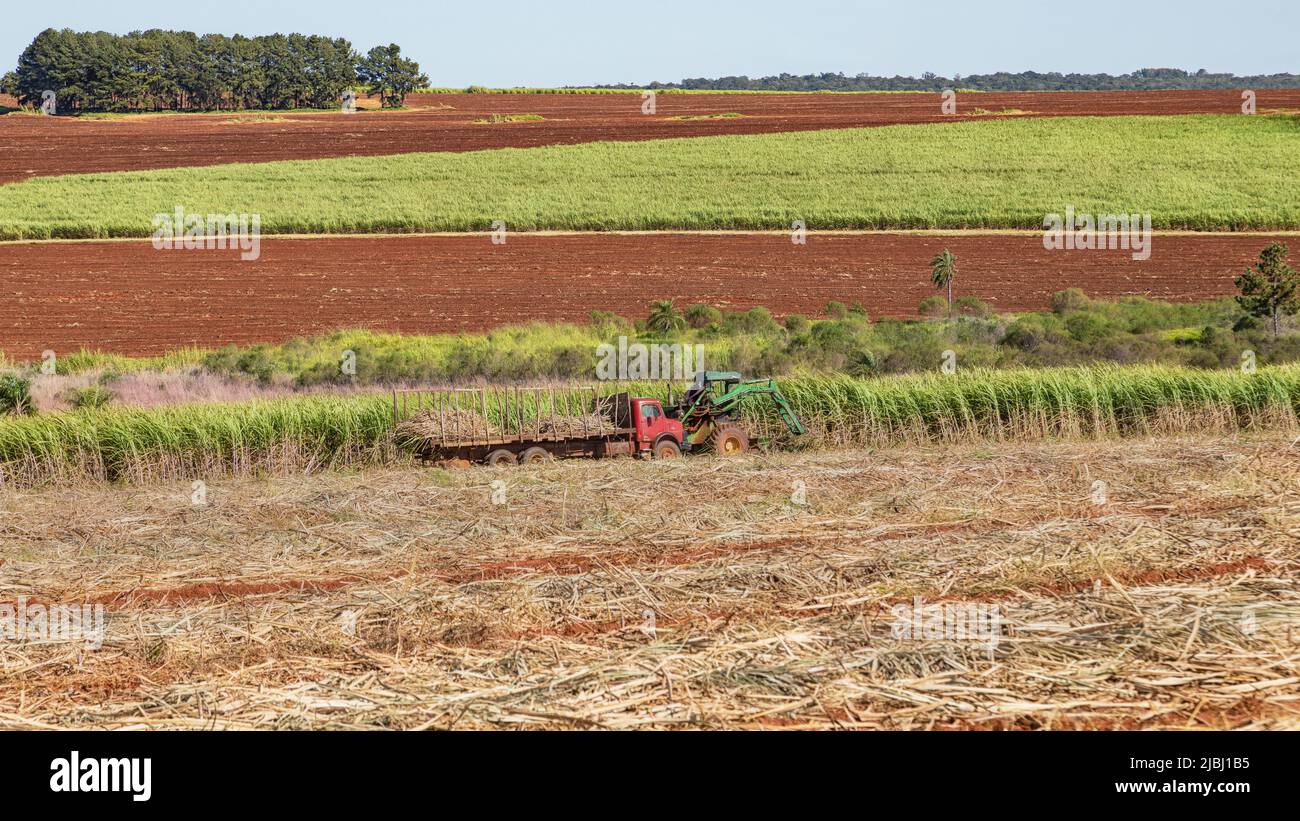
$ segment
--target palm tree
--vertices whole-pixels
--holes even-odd
[[[936,255],[931,262],[932,268],[932,282],[938,290],[947,288],[948,315],[951,319],[953,302],[953,281],[956,275],[956,258],[946,249],[940,254]]]
[[[661,300],[652,304],[651,311],[646,321],[647,330],[666,336],[671,335],[682,330],[686,327],[686,320],[676,308],[673,300]]]

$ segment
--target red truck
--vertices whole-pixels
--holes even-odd
[[[667,414],[660,399],[631,396],[625,393],[602,395],[593,388],[521,388],[507,387],[445,390],[398,390],[392,395],[396,442],[426,459],[480,462],[497,467],[560,458],[636,455],[646,458],[675,458],[685,449],[683,424]]]
[[[463,460],[497,466],[543,461],[552,458],[631,456],[660,459],[677,457],[684,453],[708,448],[724,456],[747,452],[752,437],[739,415],[739,404],[746,396],[769,395],[792,433],[801,434],[805,430],[772,380],[745,380],[732,372],[700,372],[685,392],[683,402],[664,402],[656,398],[631,396],[628,392],[603,393],[597,387],[495,387],[437,390],[395,390],[392,397],[396,444],[430,460]]]

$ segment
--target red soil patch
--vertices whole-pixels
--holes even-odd
[[[1120,574],[1114,578],[1122,584],[1137,587],[1165,584],[1171,582],[1194,581],[1225,575],[1239,575],[1251,570],[1267,570],[1270,566],[1269,561],[1258,556],[1239,559],[1234,561],[1205,565],[1196,565],[1175,569],[1155,569],[1136,573]],[[1046,592],[1059,593],[1076,592],[1086,590],[1090,585],[1071,585],[1040,588]]]
[[[109,606],[128,606],[139,603],[148,603],[162,605],[217,598],[226,599],[286,592],[331,592],[365,579],[355,578],[335,579],[292,579],[269,582],[216,582],[198,583],[170,588],[140,588],[103,594],[92,599],[91,603]]]
[[[635,565],[645,567],[687,564],[750,550],[778,549],[807,541],[797,536],[769,539],[719,542],[708,546],[656,552],[652,545],[642,550],[626,550],[588,555],[537,557],[480,564],[465,570],[452,572],[433,571],[428,575],[452,585],[525,575],[534,572],[556,575],[576,575],[609,566]],[[210,599],[232,599],[281,593],[329,593],[357,584],[383,582],[408,576],[410,569],[399,569],[391,572],[341,577],[285,579],[273,581],[230,581],[197,583],[167,588],[137,588],[99,593],[88,597],[86,603],[125,608],[140,604],[173,605]],[[26,605],[50,605],[52,601],[33,598],[25,600]]]
[[[269,122],[229,122],[259,115],[226,113],[137,116],[108,120],[9,115],[0,118],[0,183],[61,174],[348,156],[378,156],[410,152],[449,151],[675,137],[798,131],[908,123],[970,121],[975,108],[995,113],[1009,108],[1031,113],[1026,116],[1240,113],[1240,91],[1056,92],[958,94],[956,115],[943,115],[940,94],[659,94],[654,115],[642,114],[639,94],[565,95],[527,94],[427,94],[408,97],[409,112],[266,114]],[[1300,108],[1300,90],[1260,90],[1256,99],[1260,110]],[[539,114],[544,121],[485,124],[473,122],[494,114]],[[683,120],[674,118],[738,112],[739,118]]]
[[[703,302],[733,309],[764,305],[777,314],[819,315],[827,301],[861,302],[873,317],[914,315],[919,301],[935,292],[928,282],[930,258],[947,247],[962,261],[959,294],[978,296],[1000,311],[1045,310],[1052,292],[1077,285],[1098,299],[1137,294],[1183,302],[1234,293],[1233,278],[1253,261],[1271,237],[1243,234],[1155,235],[1150,260],[1134,261],[1128,251],[1047,251],[1038,234],[810,234],[806,246],[794,246],[785,234],[631,234],[513,235],[505,245],[493,245],[487,235],[263,239],[259,260],[241,263],[238,251],[158,251],[147,241],[6,244],[0,262],[0,351],[29,360],[48,348],[60,353],[88,347],[128,354],[154,354],[188,345],[213,346],[277,341],[349,326],[412,333],[475,331],[538,320],[584,322],[596,308],[641,318],[652,300],[674,298],[685,304]]]

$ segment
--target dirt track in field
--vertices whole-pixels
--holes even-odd
[[[505,245],[493,245],[488,235],[263,238],[260,259],[242,263],[237,250],[156,251],[148,241],[5,244],[0,255],[0,350],[21,358],[88,347],[130,354],[157,353],[180,346],[275,341],[350,325],[412,333],[475,331],[530,321],[583,321],[593,309],[641,317],[652,300],[672,298],[683,304],[703,302],[731,309],[764,305],[777,314],[818,314],[829,300],[864,303],[871,316],[908,316],[933,289],[928,283],[929,261],[948,248],[959,258],[958,295],[976,295],[1000,311],[1044,309],[1052,292],[1076,286],[1101,299],[1133,294],[1185,301],[1233,293],[1233,282],[1271,237],[1251,234],[1156,234],[1150,260],[1134,261],[1128,251],[1046,251],[1038,234],[810,234],[806,246],[794,246],[787,234],[513,234]],[[1280,237],[1299,246],[1300,237]]]
[[[9,115],[0,117],[0,182],[61,174],[348,156],[375,156],[424,151],[450,151],[726,134],[743,134],[966,120],[1012,109],[1026,116],[1240,113],[1242,101],[1240,91],[1171,91],[1163,92],[1059,92],[958,94],[956,116],[941,113],[941,95],[928,93],[868,94],[659,94],[654,115],[642,114],[639,94],[420,94],[407,98],[411,110],[401,112],[218,114],[139,116],[105,120]],[[1300,108],[1300,90],[1260,90],[1257,96],[1258,109]],[[545,121],[483,124],[473,122],[494,114],[540,114]],[[737,113],[740,118],[683,120],[674,118]]]

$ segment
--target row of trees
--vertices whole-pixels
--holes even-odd
[[[928,72],[919,77],[886,77],[863,74],[824,73],[803,75],[783,74],[758,78],[741,75],[716,78],[693,78],[674,83],[651,83],[645,88],[656,89],[805,91],[937,91],[959,88],[987,91],[1057,91],[1276,88],[1300,88],[1300,75],[1288,74],[1237,76],[1230,73],[1210,73],[1203,69],[1193,73],[1178,69],[1149,68],[1122,75],[1024,72],[945,77]],[[612,88],[634,86],[606,86]]]
[[[346,39],[297,34],[251,37],[155,30],[119,34],[46,29],[22,52],[16,71],[4,76],[0,92],[14,94],[22,105],[39,106],[44,90],[54,90],[59,111],[108,111],[320,108],[337,106],[343,90],[361,85],[372,94],[380,94],[384,106],[400,106],[407,93],[430,82],[415,62],[401,57],[398,45],[381,46],[360,57]]]
[[[1279,336],[1282,317],[1294,315],[1300,311],[1300,274],[1287,263],[1288,250],[1285,244],[1274,241],[1261,251],[1257,265],[1249,269],[1234,281],[1240,292],[1235,298],[1239,306],[1251,316],[1269,321],[1274,336]],[[931,260],[931,283],[939,290],[947,289],[947,304],[949,318],[953,312],[953,286],[957,272],[955,255],[946,249]]]

